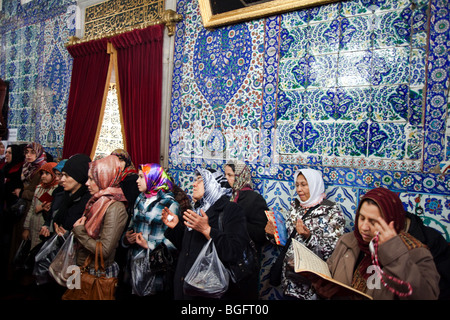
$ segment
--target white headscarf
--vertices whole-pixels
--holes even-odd
[[[294,177],[294,183],[295,183],[300,172],[304,176],[308,183],[310,195],[310,198],[305,201],[299,200],[302,207],[311,207],[321,202],[325,197],[325,188],[324,183],[321,172],[317,170],[311,169],[302,169],[295,172]]]

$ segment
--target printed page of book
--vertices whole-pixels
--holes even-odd
[[[296,273],[300,273],[311,280],[311,275],[316,275],[326,280],[330,283],[334,283],[339,289],[335,296],[355,297],[372,300],[372,297],[332,278],[327,263],[318,256],[299,241],[292,239],[292,243],[294,252],[294,269]]]
[[[323,275],[331,278],[331,276],[327,263],[324,261],[313,252],[300,242],[292,238],[292,243],[294,251],[294,259],[295,263],[294,267],[296,272],[307,271],[312,271]]]

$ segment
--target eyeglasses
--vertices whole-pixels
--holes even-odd
[[[198,183],[203,182],[203,179],[201,175],[200,175],[196,177],[194,181],[194,183]]]

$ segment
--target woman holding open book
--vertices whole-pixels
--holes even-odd
[[[301,169],[294,174],[294,178],[296,190],[298,197],[293,201],[289,215],[286,219],[287,234],[292,238],[302,243],[308,248],[324,260],[326,260],[332,253],[338,240],[344,233],[344,227],[345,223],[344,216],[338,205],[331,201],[326,199],[324,183],[321,172],[313,169]],[[294,255],[292,245],[286,242],[287,250],[284,259],[281,282],[286,299],[317,299],[319,298],[309,281],[295,274],[293,268],[294,262]],[[274,226],[269,222],[266,228],[266,232],[270,234],[274,234]]]
[[[404,231],[405,215],[404,209],[400,199],[397,194],[387,189],[381,187],[369,191],[362,198],[356,212],[354,231],[346,234],[340,238],[335,250],[327,262],[333,279],[339,281],[371,296],[374,300],[379,299],[387,300],[396,299],[437,299],[439,294],[439,276],[429,249],[414,237]],[[332,284],[324,285],[323,281],[315,282],[314,286],[321,295],[328,298],[336,296],[338,288]]]

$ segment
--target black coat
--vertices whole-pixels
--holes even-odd
[[[425,226],[422,220],[419,216],[407,212],[406,216],[411,219],[411,223],[408,232],[410,234],[423,243],[428,246],[433,257],[437,269],[440,275],[440,280],[439,284],[440,288],[440,292],[439,299],[447,300],[450,299],[450,246],[440,232],[431,227]]]
[[[267,217],[265,211],[269,209],[265,200],[260,194],[252,190],[244,190],[239,192],[237,204],[242,207],[245,213],[246,220],[247,224],[247,229],[250,237],[254,242],[259,252],[262,245],[267,241],[265,233],[265,227],[267,223]]]
[[[227,196],[223,196],[206,211],[211,229],[210,235],[213,241],[220,259],[225,264],[232,261],[236,261],[239,254],[248,242],[248,237],[245,218],[242,208],[235,203],[231,202]],[[183,221],[180,221],[174,229],[167,229],[165,236],[176,246],[179,251],[178,261],[174,278],[174,298],[178,300],[187,299],[192,299],[195,297],[187,296],[183,293],[183,286],[184,278],[189,271],[203,247],[207,243],[207,239],[200,233],[194,230],[189,231],[184,225]],[[218,223],[219,213],[224,211],[223,220],[223,232],[219,230]]]
[[[131,173],[133,174],[129,174],[120,182],[120,186],[127,200],[127,212],[130,218],[132,216],[134,207],[136,200],[136,199],[140,193],[136,182],[138,178],[137,174]]]
[[[91,195],[84,184],[75,194],[71,195],[69,192],[65,191],[63,193],[59,208],[54,208],[54,212],[53,221],[57,223],[58,225],[63,227],[67,231],[72,229],[74,224],[78,219],[82,217],[87,203],[91,197]]]

